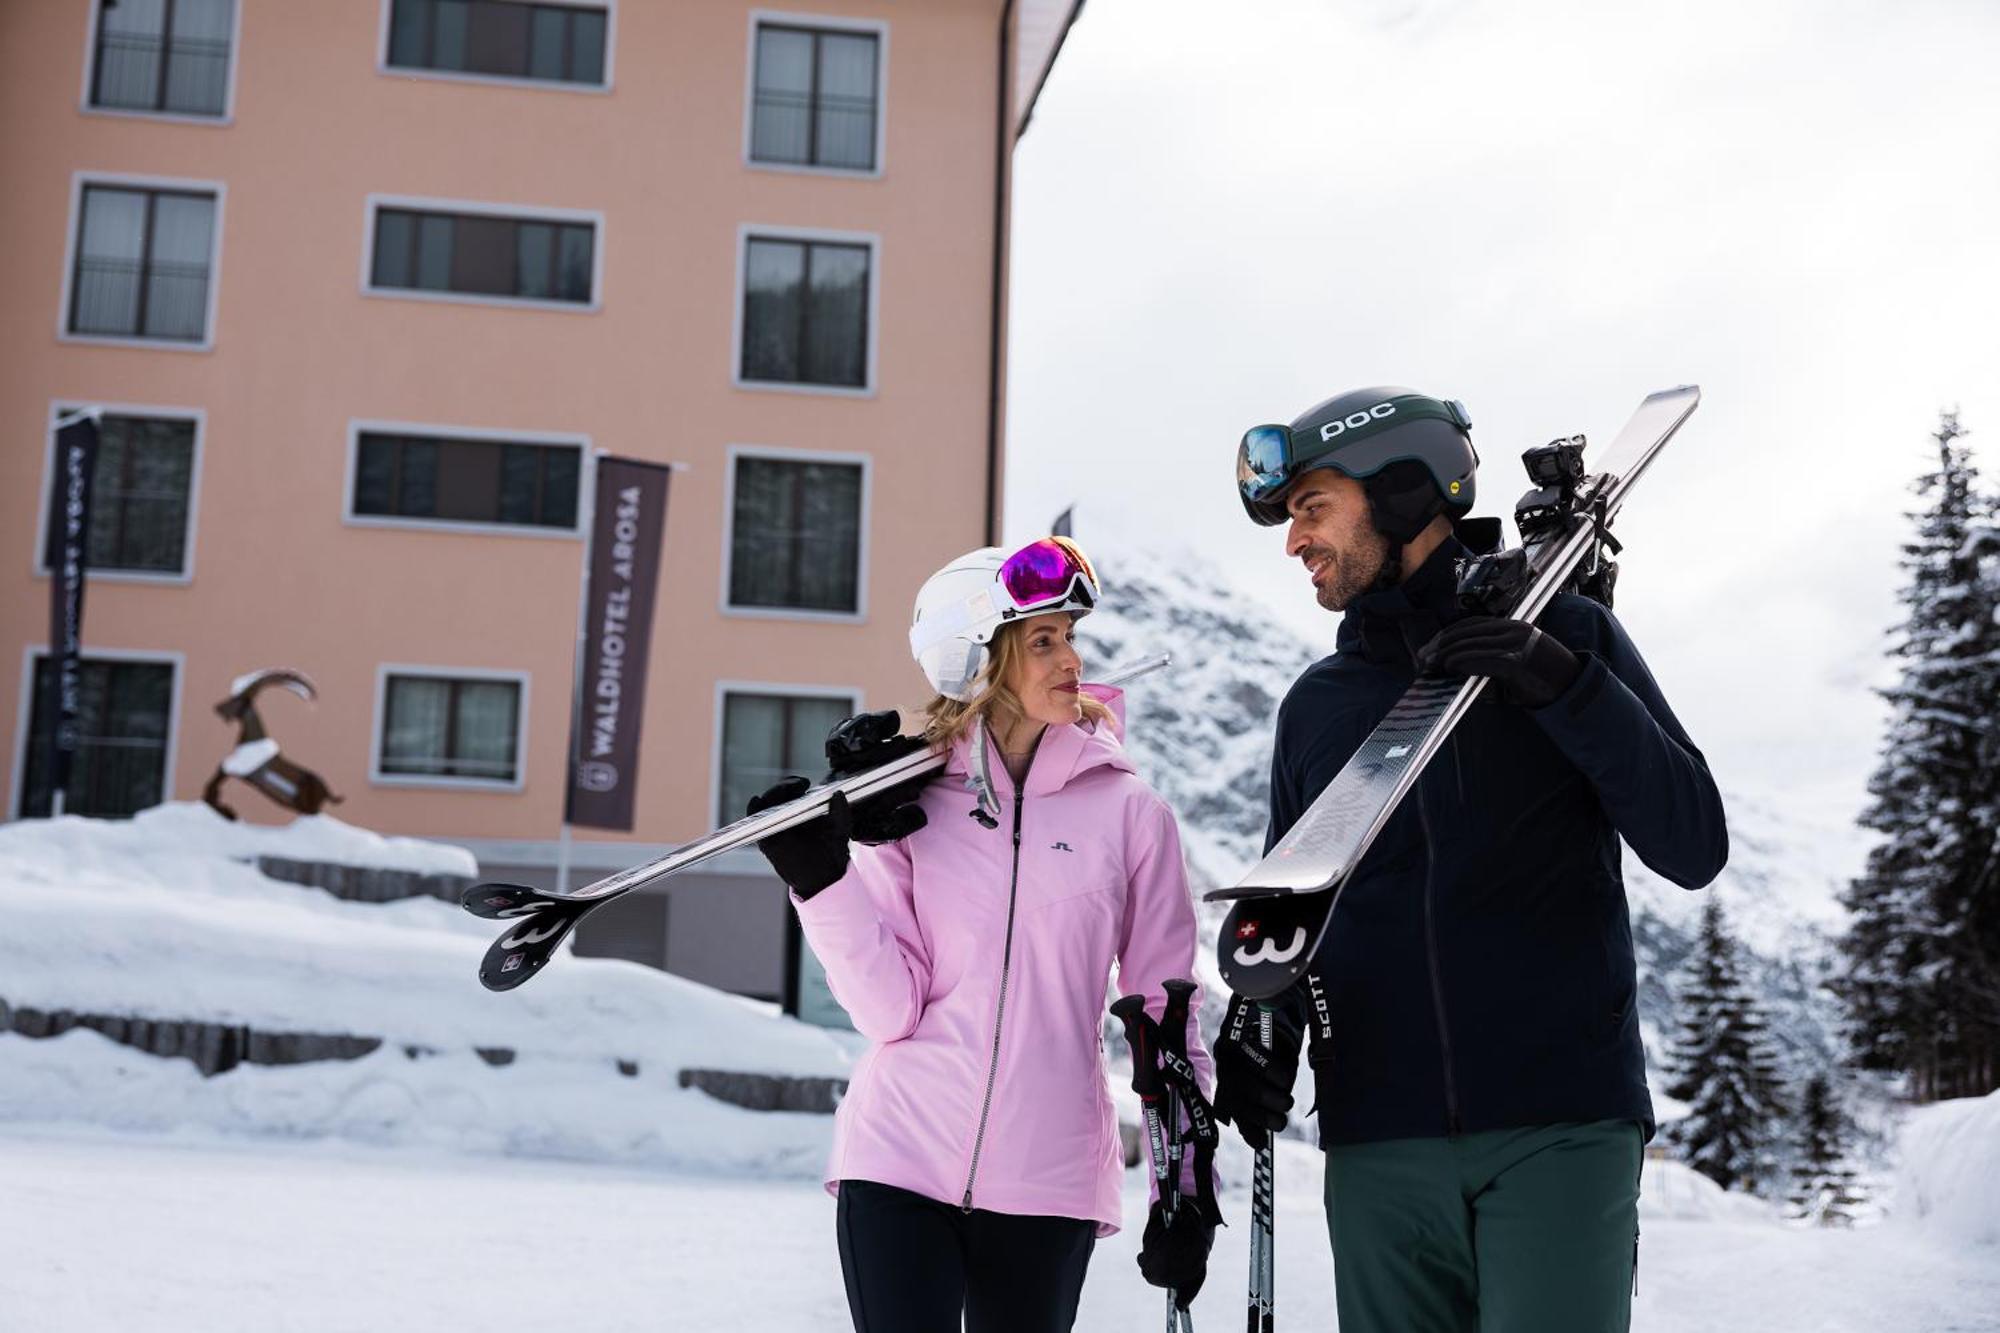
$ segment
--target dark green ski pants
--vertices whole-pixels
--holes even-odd
[[[1642,1142],[1639,1126],[1629,1121],[1605,1121],[1331,1147],[1327,1150],[1326,1207],[1334,1255],[1340,1333],[1626,1333],[1637,1258],[1637,1201]]]

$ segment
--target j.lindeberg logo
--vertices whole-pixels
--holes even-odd
[[[1065,842],[1059,841],[1051,844],[1051,849],[1066,852],[1072,852],[1075,850]]]

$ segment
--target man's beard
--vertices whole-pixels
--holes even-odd
[[[1322,608],[1331,611],[1344,611],[1355,598],[1373,587],[1381,575],[1387,560],[1389,544],[1386,536],[1372,529],[1358,535],[1346,551],[1336,556],[1330,578],[1315,588],[1316,599]]]

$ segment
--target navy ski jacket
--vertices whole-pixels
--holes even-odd
[[[1655,1129],[1638,1023],[1634,950],[1620,866],[1620,836],[1653,871],[1690,890],[1708,884],[1727,862],[1725,811],[1704,759],[1674,716],[1633,644],[1607,607],[1566,593],[1536,621],[1578,656],[1583,668],[1570,690],[1543,709],[1522,710],[1489,686],[1387,825],[1342,894],[1314,964],[1329,996],[1332,1039],[1312,1049],[1322,1146],[1562,1123],[1626,1118]],[[1334,654],[1312,665],[1291,688],[1278,711],[1266,848],[1289,829],[1414,680],[1413,652],[1458,615],[1454,563],[1469,551],[1453,537],[1398,587],[1357,597],[1342,620]]]

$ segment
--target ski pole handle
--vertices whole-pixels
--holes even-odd
[[[1161,1112],[1162,1085],[1155,1055],[1156,1032],[1145,1012],[1145,999],[1137,994],[1122,997],[1112,1005],[1112,1012],[1123,1024],[1133,1064],[1132,1086],[1141,1100],[1154,1179],[1164,1193],[1168,1175],[1167,1146]]]
[[[1187,1046],[1186,1038],[1190,1000],[1197,988],[1193,981],[1177,978],[1164,981],[1165,1002],[1158,1028],[1158,1041],[1164,1058],[1185,1065]],[[1185,1140],[1180,1120],[1180,1098],[1175,1095],[1175,1085],[1162,1074],[1161,1081],[1164,1090],[1163,1105],[1169,1164],[1169,1178],[1164,1196],[1170,1216],[1178,1211],[1181,1193],[1181,1171],[1185,1150]]]
[[[1146,1013],[1144,996],[1135,994],[1122,997],[1112,1004],[1111,1013],[1121,1022],[1132,1057],[1133,1072],[1132,1081],[1133,1090],[1149,1105],[1156,1104],[1162,1089],[1158,1066],[1158,1030]]]
[[[1187,1054],[1186,1034],[1191,998],[1198,988],[1196,983],[1187,979],[1175,978],[1163,982],[1166,1000],[1160,1024],[1160,1044],[1165,1049],[1183,1057]]]

